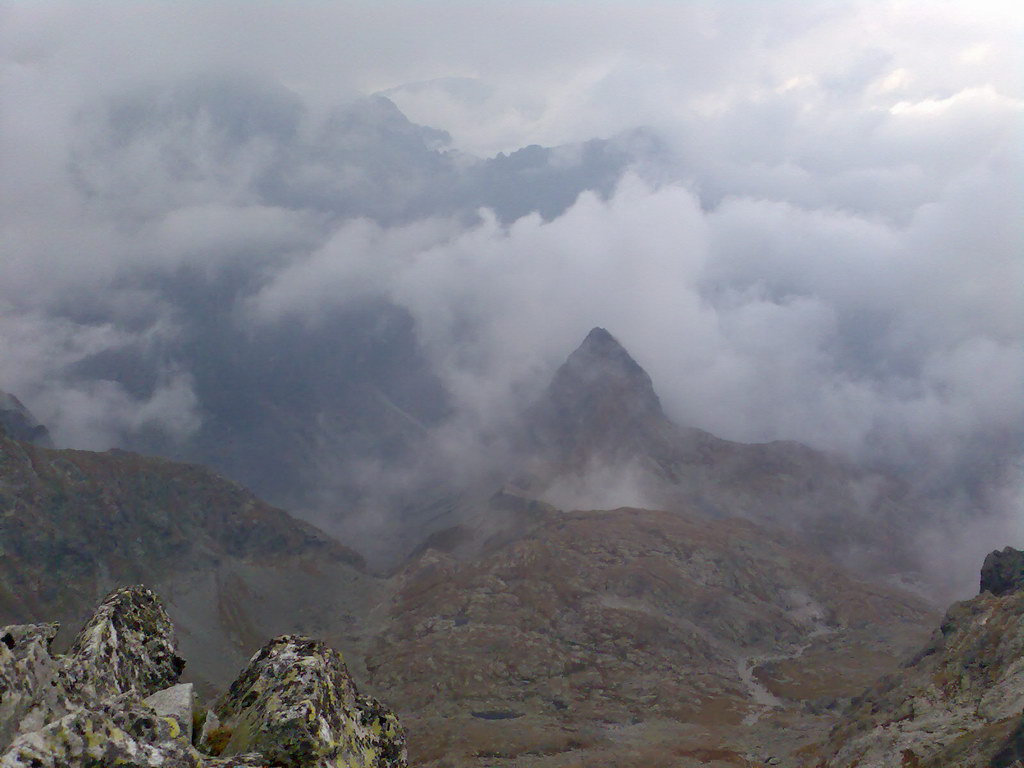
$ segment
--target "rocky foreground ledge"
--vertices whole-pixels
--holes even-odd
[[[817,768],[1024,768],[1024,552],[1009,547],[989,554],[981,572],[980,595],[952,605],[928,644],[897,673],[885,676],[852,703],[832,732],[823,752],[830,757],[814,764]]]
[[[274,638],[255,654],[229,690],[208,708],[198,708],[191,684],[178,684],[185,662],[178,654],[173,627],[157,595],[139,586],[116,590],[104,600],[64,656],[51,655],[50,646],[58,630],[58,624],[17,625],[0,628],[0,768],[97,768],[117,765],[129,768],[169,768],[286,766],[290,768],[394,768],[407,766],[405,735],[394,714],[379,702],[358,692],[339,653],[316,640],[290,635]]]

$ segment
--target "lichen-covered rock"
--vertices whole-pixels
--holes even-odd
[[[406,764],[407,756],[405,733],[394,712],[377,700],[368,696],[358,695],[356,702],[361,724],[374,735],[378,751],[376,766],[401,766]]]
[[[41,647],[48,649],[60,628],[60,624],[56,622],[44,623],[6,626],[0,629],[0,643],[8,649],[16,659],[30,654],[32,649],[36,647]]]
[[[183,683],[156,692],[145,698],[143,702],[154,709],[158,715],[172,718],[178,723],[184,739],[191,743],[193,739],[193,734],[195,703],[195,695],[193,683]]]
[[[268,760],[258,753],[248,753],[246,754],[234,755],[223,757],[214,757],[204,756],[202,764],[204,768],[273,768]]]
[[[32,652],[21,663],[41,672],[20,677],[22,684],[17,699],[18,717],[6,719],[0,729],[9,736],[0,746],[6,745],[14,734],[40,730],[47,724],[82,709],[92,709],[109,699],[129,693],[140,698],[176,684],[185,663],[176,653],[177,643],[169,617],[155,594],[142,585],[115,590],[105,598],[76,638],[68,654],[56,661],[49,657],[48,645],[56,631],[56,625],[47,625],[48,638],[34,643]]]
[[[58,625],[16,625],[0,629],[0,768],[279,768],[399,768],[406,765],[405,736],[393,713],[376,700],[358,694],[339,653],[317,641],[291,636],[276,638],[255,655],[246,670],[205,719],[199,740],[207,754],[192,745],[195,704],[192,684],[175,685],[183,667],[170,620],[155,594],[143,586],[115,590],[103,601],[64,657],[52,657],[49,649]]]
[[[178,722],[173,717],[163,717],[136,699],[132,693],[109,700],[94,709],[81,709],[64,716],[41,729],[19,736],[0,759],[0,768],[106,768],[117,765],[126,768],[198,768],[203,764],[202,757],[184,738]]]
[[[172,623],[158,597],[146,587],[134,586],[115,590],[105,598],[75,640],[63,663],[60,675],[64,686],[81,699],[98,701],[132,691],[143,697],[176,684],[186,662],[177,654],[177,644]]]
[[[993,551],[985,558],[980,577],[980,592],[988,591],[994,595],[999,596],[1015,591],[1024,587],[1024,552],[1007,546],[1001,551]]]
[[[359,696],[340,654],[323,643],[303,637],[286,635],[273,639],[254,655],[246,669],[213,708],[218,726],[205,729],[200,746],[212,754],[228,755],[250,751],[261,752],[273,765],[297,768],[395,768],[406,765],[405,737],[393,714],[376,701]]]
[[[49,684],[57,673],[57,663],[50,653],[50,645],[59,628],[57,623],[6,626],[0,630],[0,749],[6,748],[17,732],[20,724],[33,706],[38,696],[52,688]]]

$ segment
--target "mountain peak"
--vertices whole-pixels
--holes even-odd
[[[618,341],[604,328],[594,328],[558,370],[544,395],[534,408],[531,421],[534,437],[555,453],[564,456],[616,455],[640,436],[649,433],[665,420],[660,403],[649,376]]]
[[[568,359],[567,363],[578,357],[586,357],[600,359],[617,365],[622,368],[623,372],[628,372],[634,375],[638,374],[647,375],[615,337],[605,329],[600,327],[595,327],[590,331],[581,344]]]
[[[5,434],[16,439],[34,443],[49,448],[52,444],[50,435],[46,427],[39,422],[17,397],[0,389],[0,434]]]
[[[643,411],[660,414],[661,407],[649,376],[612,334],[602,327],[595,327],[588,334],[582,343],[569,357],[556,374],[550,388],[551,395],[568,406],[572,400],[592,407],[595,401],[603,401],[611,399],[630,402]]]
[[[580,346],[581,349],[592,349],[597,350],[602,349],[626,352],[620,343],[605,329],[601,327],[594,327],[588,334]]]

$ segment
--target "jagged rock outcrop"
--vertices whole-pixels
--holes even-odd
[[[272,640],[261,649],[224,696],[215,703],[202,736],[201,745],[211,753],[228,755],[253,751],[263,754],[273,765],[290,767],[315,766],[346,768],[396,768],[406,764],[405,738],[394,714],[374,700],[358,693],[340,653],[321,642],[300,636],[282,636]]]
[[[1000,551],[993,551],[986,557],[981,571],[980,582],[981,593],[987,591],[998,597],[1021,589],[1024,585],[1024,552],[1011,547],[1007,547]]]
[[[183,671],[186,662],[177,653],[177,642],[170,619],[156,595],[147,588],[134,587],[115,590],[100,605],[77,637],[64,661],[60,676],[66,689],[87,701],[97,701],[132,692],[144,697],[175,684]]]
[[[317,641],[291,636],[274,639],[262,650],[218,706],[219,715],[210,712],[203,727],[203,744],[218,754],[211,755],[192,744],[197,713],[192,684],[177,684],[183,668],[171,622],[157,595],[143,586],[117,589],[102,602],[64,657],[54,657],[49,648],[58,628],[55,624],[10,626],[0,630],[0,768],[104,768],[115,765],[131,768],[211,768],[289,766],[296,768],[401,768],[406,765],[404,734],[391,710],[359,694],[338,654]],[[222,745],[215,742],[227,731],[233,739]]]
[[[42,729],[45,725],[80,710],[93,708],[121,696],[146,696],[176,683],[185,663],[176,653],[177,646],[173,628],[161,603],[151,591],[142,587],[117,589],[105,599],[79,634],[66,655],[55,659],[49,652],[50,645],[58,630],[58,624],[12,626],[5,628],[0,639],[9,651],[4,657],[0,676],[11,693],[4,696],[2,733],[9,735]]]
[[[136,766],[197,766],[200,761],[176,719],[164,717],[141,699],[176,683],[184,666],[168,616],[156,595],[142,586],[115,590],[102,602],[64,657],[52,657],[48,648],[58,629],[56,624],[7,627],[0,634],[7,653],[0,652],[0,677],[5,687],[2,730],[6,737],[0,748],[8,747],[0,759],[3,768],[117,764]]]
[[[819,768],[885,768],[893,765],[917,768],[1014,768],[1024,763],[1024,591],[1008,589],[1002,565],[1014,565],[1020,553],[1009,549],[988,557],[981,581],[985,589],[978,597],[952,605],[927,646],[898,672],[888,675],[854,702],[834,730],[821,754],[827,756],[816,764]]]

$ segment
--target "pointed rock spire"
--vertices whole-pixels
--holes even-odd
[[[630,450],[633,443],[655,432],[666,420],[649,376],[610,333],[602,328],[594,328],[558,370],[551,383],[531,413],[531,434],[543,453],[577,462],[600,456],[611,457]]]
[[[649,376],[618,341],[605,328],[595,327],[557,372],[549,389],[549,394],[559,407],[571,411],[585,411],[594,415],[611,410],[634,416],[644,414],[662,416],[661,406]]]
[[[5,434],[16,439],[34,443],[46,447],[52,447],[52,442],[47,428],[41,424],[21,402],[18,398],[0,389],[0,434]]]

